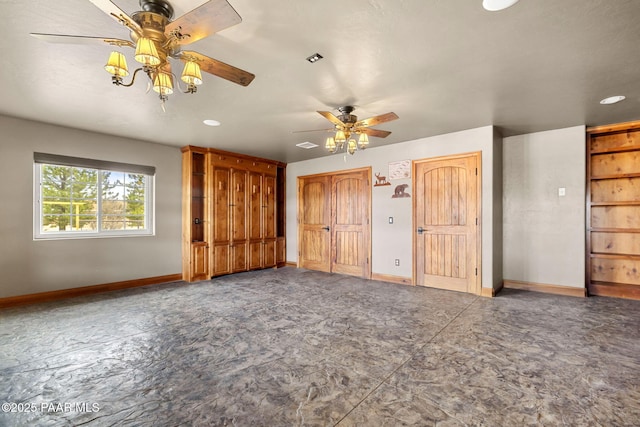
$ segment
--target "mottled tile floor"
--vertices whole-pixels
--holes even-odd
[[[640,302],[605,298],[584,299],[506,290],[495,299],[288,268],[231,275],[195,284],[173,283],[0,311],[0,426],[292,426],[297,425],[388,426],[410,425],[427,426],[640,426]]]

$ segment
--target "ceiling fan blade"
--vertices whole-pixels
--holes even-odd
[[[316,111],[328,120],[336,125],[344,127],[346,125],[334,115],[330,112],[324,111]]]
[[[183,35],[189,35],[182,39],[177,42],[182,45],[192,43],[224,29],[240,23],[242,19],[229,3],[225,0],[211,0],[183,15],[166,26],[165,31],[167,34],[172,31],[176,30]]]
[[[376,116],[359,121],[354,124],[354,127],[370,126],[374,126],[378,124],[388,122],[399,118],[395,113],[391,112],[377,116]]]
[[[30,35],[41,40],[52,43],[79,44],[101,44],[105,43],[110,45],[136,47],[131,41],[127,40],[112,38],[88,36],[66,35],[53,34],[31,33]]]
[[[180,57],[183,61],[187,61],[192,58],[196,60],[202,70],[214,75],[243,86],[247,86],[252,82],[256,75],[206,56],[194,51],[182,51]]]
[[[111,1],[109,0],[90,0],[94,5],[121,24],[129,28],[133,31],[140,35],[142,34],[142,30],[140,26],[129,16]]]
[[[391,132],[387,131],[369,128],[364,127],[356,129],[357,134],[358,133],[363,133],[373,137],[384,138],[391,134]]]

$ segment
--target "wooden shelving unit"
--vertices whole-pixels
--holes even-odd
[[[587,129],[587,222],[586,239],[587,253],[586,266],[587,288],[590,295],[598,295],[640,299],[640,121],[615,125],[594,127]]]

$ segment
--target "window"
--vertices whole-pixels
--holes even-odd
[[[35,239],[148,235],[153,234],[153,185],[155,168],[147,166],[135,165],[38,153],[34,153],[35,171]]]

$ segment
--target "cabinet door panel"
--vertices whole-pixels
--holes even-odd
[[[209,272],[208,259],[208,245],[204,242],[193,242],[191,248],[191,265],[192,269],[191,274],[191,279],[195,281],[196,280],[204,280],[208,279]]]
[[[213,264],[213,275],[220,275],[227,274],[231,272],[230,265],[230,261],[229,257],[230,247],[228,244],[224,244],[220,245],[214,245],[213,256],[214,257]]]
[[[277,238],[276,249],[276,261],[278,265],[285,264],[286,262],[286,239],[283,237],[279,237]]]
[[[275,239],[271,240],[265,240],[263,247],[263,256],[264,262],[263,266],[266,268],[273,267],[276,265],[276,243]]]
[[[213,224],[213,242],[228,242],[230,237],[229,230],[229,204],[230,170],[227,168],[216,168],[214,169],[213,184],[214,213]]]
[[[231,190],[230,188],[232,201],[231,210],[231,231],[232,240],[237,241],[241,241],[247,239],[246,214],[247,210],[246,203],[246,186],[247,172],[242,170],[232,170],[231,175],[232,181]]]
[[[262,195],[263,199],[263,237],[266,239],[276,238],[276,232],[276,178],[273,176],[265,176],[264,178]]]
[[[232,272],[239,272],[247,270],[247,243],[236,243],[231,245],[231,258]]]
[[[249,175],[248,201],[249,199],[249,218],[248,227],[249,239],[256,240],[262,238],[262,180],[262,174],[252,172]]]
[[[263,244],[262,241],[251,241],[249,244],[249,269],[258,269],[262,267],[262,248]]]

